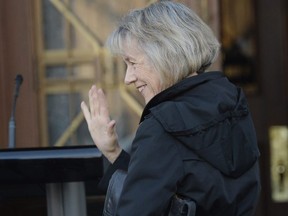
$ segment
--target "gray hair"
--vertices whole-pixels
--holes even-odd
[[[110,36],[107,42],[108,47],[112,53],[123,55],[125,51],[123,46],[125,41],[129,43],[129,40],[136,39],[140,49],[142,50],[157,71],[159,72],[162,79],[162,84],[168,86],[172,85],[190,75],[194,72],[200,73],[205,71],[215,60],[219,52],[220,45],[212,31],[197,15],[197,14],[182,4],[169,1],[162,1],[150,5],[143,9],[134,10],[129,13],[123,18],[118,27]]]

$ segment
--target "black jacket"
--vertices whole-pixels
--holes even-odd
[[[219,72],[207,72],[184,80],[156,95],[146,106],[143,112],[138,130],[132,145],[132,149],[128,172],[118,206],[117,215],[122,216],[138,216],[161,215],[169,208],[171,197],[175,194],[181,197],[194,200],[197,206],[196,216],[253,216],[260,189],[260,184],[257,160],[259,156],[255,131],[248,108],[247,102],[242,91],[231,83]],[[108,173],[120,166],[125,169],[129,159],[123,152]]]

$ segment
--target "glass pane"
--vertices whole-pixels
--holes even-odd
[[[70,124],[69,107],[69,95],[67,94],[58,94],[56,95],[47,95],[47,112],[48,126],[49,142],[49,146],[53,146],[65,130],[69,125]],[[71,140],[70,140],[64,145],[68,145],[71,144]]]
[[[129,104],[123,100],[118,89],[119,82],[123,82],[123,74],[125,69],[122,61],[115,62],[111,57],[101,54],[93,59],[93,54],[91,42],[87,37],[87,33],[93,36],[96,42],[103,48],[106,39],[122,16],[133,8],[138,8],[146,6],[147,1],[132,1],[128,0],[118,1],[86,0],[88,1],[77,0],[59,1],[73,13],[71,15],[77,20],[76,24],[71,23],[67,18],[65,13],[61,14],[49,0],[42,0],[44,41],[44,51],[54,49],[60,52],[51,52],[46,56],[49,63],[45,68],[45,80],[48,85],[44,86],[46,93],[48,135],[49,137],[49,145],[54,145],[73,122],[74,118],[81,113],[80,104],[83,99],[87,102],[89,89],[93,83],[99,83],[103,87],[108,99],[111,117],[117,121],[116,127],[121,144],[128,150],[140,117],[130,109]],[[81,145],[94,144],[88,130],[86,121],[78,122],[75,131],[63,145]],[[119,63],[123,65],[120,68]]]
[[[143,7],[148,4],[146,0],[139,1],[123,0],[119,1],[111,0],[89,0],[84,1],[80,0],[73,0],[70,4],[70,8],[76,16],[85,26],[99,44],[103,46],[108,36],[112,31],[116,23],[119,21],[123,14],[127,13],[130,9],[135,8]],[[81,48],[91,49],[91,45],[79,31],[72,26],[71,25],[72,32],[71,42],[73,48]]]
[[[50,66],[46,67],[46,77],[49,78],[59,78],[57,79],[62,78],[67,78],[68,75],[65,66]]]
[[[95,79],[96,72],[95,71],[95,66],[91,63],[87,64],[81,64],[77,65],[72,68],[71,69],[71,76],[75,79]],[[98,72],[99,74],[99,71]]]
[[[42,4],[43,18],[42,16],[43,27],[43,31],[44,39],[43,37],[44,43],[44,49],[61,49],[65,48],[64,29],[64,19],[62,14],[53,6],[49,0],[43,0]]]

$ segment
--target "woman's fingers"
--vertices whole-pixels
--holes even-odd
[[[99,115],[107,119],[107,121],[110,121],[108,106],[107,100],[102,89],[99,89],[98,92],[98,98],[100,106],[99,109]]]
[[[95,117],[99,116],[104,117],[109,119],[109,114],[107,100],[102,89],[96,89],[98,88],[94,85],[93,85],[90,90],[89,93],[89,103],[90,107],[91,117]]]
[[[92,100],[93,98],[94,113],[94,117],[96,117],[100,115],[100,108],[101,104],[99,100],[99,93],[97,88],[95,87],[93,92],[93,96]]]
[[[95,108],[93,100],[94,100],[94,93],[96,86],[93,85],[89,91],[89,104],[90,108],[91,116],[94,115],[95,115]]]
[[[89,110],[85,102],[83,100],[81,103],[81,108],[85,118],[87,122],[88,123],[89,123],[91,118]]]
[[[112,136],[115,134],[115,129],[116,121],[115,120],[111,120],[108,124],[108,133],[111,137]]]

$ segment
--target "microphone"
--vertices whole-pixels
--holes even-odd
[[[22,75],[18,74],[15,79],[16,86],[15,91],[15,97],[18,97],[19,94],[19,90],[21,85],[23,81],[23,79]]]
[[[8,147],[10,148],[14,148],[15,146],[15,131],[16,127],[15,122],[15,117],[16,101],[19,95],[19,93],[20,87],[23,81],[23,79],[22,75],[18,74],[15,79],[15,87],[14,98],[13,102],[12,111],[9,123],[9,142]]]

